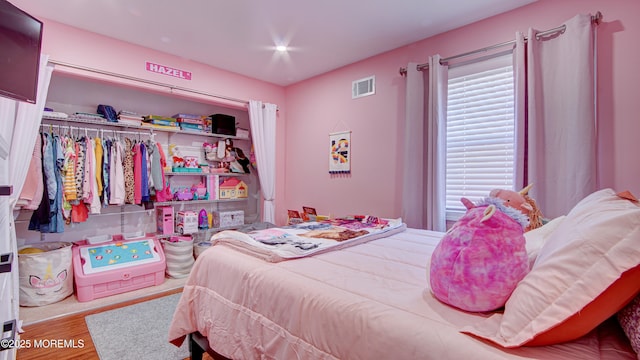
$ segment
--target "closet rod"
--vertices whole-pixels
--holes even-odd
[[[48,62],[52,64],[62,66],[79,70],[91,72],[114,77],[162,87],[169,88],[170,91],[177,90],[183,91],[196,94],[239,103],[244,105],[248,105],[249,101],[221,95],[212,94],[192,89],[171,85],[164,83],[158,82],[121,74],[111,72],[93,68],[77,65],[50,59]]]
[[[81,127],[73,126],[68,126],[56,124],[48,124],[42,123],[40,127],[55,127],[62,130],[66,129],[73,130],[83,130],[99,132],[109,132],[121,134],[140,135],[144,135],[153,136],[154,134],[152,128],[148,131],[142,131],[134,132],[136,131],[113,130],[109,130],[94,128]]]
[[[441,59],[441,64],[445,64],[449,61],[460,58],[496,49],[515,44],[515,40],[505,42],[489,46],[475,50]],[[560,32],[564,32],[566,25],[561,25],[561,26],[551,29],[539,32],[535,35],[538,40],[539,38]],[[602,13],[598,10],[596,14],[591,16],[591,22],[596,25],[600,24],[603,17]],[[416,66],[418,71],[422,71],[429,68],[429,63],[423,63]],[[406,67],[401,67],[399,70],[400,75],[405,76],[407,71]],[[527,37],[525,37],[525,41],[528,41]]]
[[[154,210],[155,209],[148,209],[144,210],[136,210],[116,212],[101,213],[93,214],[89,213],[89,217],[98,217],[116,215],[128,215],[141,214],[152,215]],[[31,221],[30,219],[20,219],[13,222],[16,223],[27,223]],[[111,207],[122,207],[126,205],[108,205]],[[128,205],[134,205],[132,204],[125,204]],[[46,234],[45,232],[40,234]],[[71,223],[74,224],[79,224],[77,223]]]

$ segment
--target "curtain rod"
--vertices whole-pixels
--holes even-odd
[[[515,44],[515,40],[505,42],[501,43],[460,54],[441,59],[441,64],[447,63],[448,61],[476,54],[511,45]],[[561,26],[551,29],[539,32],[535,35],[538,40],[539,38],[560,32],[564,32],[566,28],[566,25],[561,25]],[[591,22],[596,25],[600,24],[602,20],[603,16],[601,12],[597,10],[596,14],[591,16]],[[416,66],[417,70],[420,71],[427,69],[429,67],[428,63],[423,63]],[[400,75],[405,76],[407,72],[406,67],[401,67],[399,70]],[[528,40],[526,36],[524,41]]]
[[[154,81],[144,79],[97,69],[53,60],[48,60],[49,63],[66,67],[100,74],[147,84],[169,88],[169,90],[178,90],[196,94],[220,99],[243,104],[244,105],[248,105],[250,101],[225,96],[208,93],[192,89],[176,86]]]

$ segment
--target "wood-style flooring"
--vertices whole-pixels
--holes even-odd
[[[75,345],[84,342],[82,347],[58,349],[50,347],[48,348],[22,348],[17,351],[17,360],[36,360],[40,359],[47,360],[51,359],[62,360],[94,360],[99,358],[95,348],[85,321],[85,316],[154,299],[172,294],[181,292],[183,289],[174,289],[166,292],[118,304],[84,312],[66,316],[25,326],[24,331],[21,335],[21,339],[24,343],[29,340],[32,345],[37,340],[41,342],[44,340],[56,340],[60,339],[69,341],[73,340]],[[212,359],[205,354],[204,359]]]

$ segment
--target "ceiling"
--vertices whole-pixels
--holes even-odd
[[[536,0],[331,0],[314,1],[294,0],[69,0],[8,0],[13,4],[37,18],[44,18],[186,58],[250,77],[285,86],[411,43],[530,3]],[[275,45],[288,45],[287,52],[278,52]]]

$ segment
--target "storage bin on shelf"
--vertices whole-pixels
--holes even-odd
[[[213,211],[213,225],[215,228],[226,227],[230,227],[244,225],[244,210],[236,210],[234,211]]]
[[[73,247],[73,264],[77,299],[82,302],[152,286],[163,284],[166,264],[164,253],[160,241],[151,235],[145,235],[138,238],[123,237],[123,235],[115,235],[112,241],[98,245],[88,244]]]
[[[20,248],[18,252],[19,282],[19,305],[24,306],[39,306],[51,304],[62,300],[73,293],[72,244],[65,242],[49,242]]]

